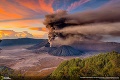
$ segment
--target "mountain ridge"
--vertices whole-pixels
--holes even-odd
[[[9,46],[22,45],[32,44],[36,44],[46,39],[40,39],[26,38],[19,38],[17,39],[3,39],[0,44],[0,46]]]

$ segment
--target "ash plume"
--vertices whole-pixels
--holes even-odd
[[[93,40],[98,41],[102,39],[104,35],[120,36],[120,35],[117,34],[120,33],[120,1],[118,0],[113,0],[111,1],[105,5],[97,9],[93,10],[89,10],[82,12],[75,13],[73,14],[68,14],[67,11],[63,10],[59,11],[55,13],[51,14],[45,16],[44,24],[45,24],[49,31],[48,37],[51,44],[51,45],[55,45],[51,43],[53,43],[57,44],[57,42],[62,45],[63,43],[68,44],[75,41],[86,41]]]

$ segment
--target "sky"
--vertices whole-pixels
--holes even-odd
[[[24,37],[33,38],[37,38],[41,39],[47,38],[48,31],[43,23],[45,16],[45,15],[49,14],[54,13],[60,10],[65,10],[72,14],[73,13],[86,11],[87,10],[96,9],[102,6],[107,4],[110,0],[0,0],[0,39],[5,39],[22,38],[26,38]]]

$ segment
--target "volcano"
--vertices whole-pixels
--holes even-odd
[[[44,40],[40,42],[39,43],[34,45],[27,48],[29,50],[31,50],[36,53],[47,52],[52,55],[59,56],[73,56],[77,55],[76,56],[81,54],[84,53],[82,54],[86,53],[90,53],[88,52],[92,53],[107,52],[115,51],[120,52],[120,43],[112,42],[98,42],[88,41],[84,41],[73,43],[72,43],[69,45],[61,45],[60,47],[58,46],[52,47],[51,48],[49,43],[48,40]]]
[[[83,53],[83,52],[70,46],[64,45],[63,45],[59,47],[55,50],[48,53],[55,56],[73,56],[82,55]]]

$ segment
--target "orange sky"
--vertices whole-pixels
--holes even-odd
[[[47,14],[53,13],[59,10],[67,10],[69,14],[69,12],[73,13],[83,11],[88,9],[88,6],[90,9],[94,8],[92,9],[99,7],[99,6],[105,4],[103,3],[108,3],[106,2],[110,0],[107,0],[74,0],[0,0],[0,33],[0,38],[4,39],[5,38],[18,38],[18,34],[20,38],[21,37],[25,37],[40,38],[48,38],[46,37],[47,33],[47,30],[43,24],[44,16]],[[83,5],[86,4],[85,6]],[[27,35],[30,34],[29,36]],[[88,3],[90,4],[87,4]],[[93,4],[94,3],[96,4]]]
[[[53,1],[55,0],[49,0],[49,3],[46,3],[45,0],[0,0],[0,39],[9,38],[16,38],[27,37],[38,38],[42,38],[46,35],[47,31],[47,30],[43,24],[43,19],[45,14],[53,13],[54,11],[52,7]]]

